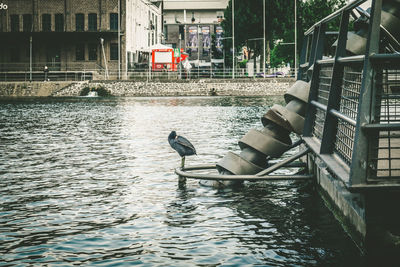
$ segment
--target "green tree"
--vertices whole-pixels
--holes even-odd
[[[235,0],[234,4],[235,26],[235,50],[238,51],[241,47],[246,46],[250,54],[255,56],[262,55],[263,46],[261,38],[263,38],[263,0]],[[285,5],[291,0],[265,0],[266,35],[267,51],[268,51],[269,43],[273,40],[275,35],[283,32],[284,28],[284,24],[282,22],[286,16],[284,12]],[[226,37],[232,37],[232,0],[230,0],[227,8],[225,11],[225,19],[222,23]],[[225,39],[224,45],[225,49],[225,55],[231,60],[232,39]],[[257,41],[253,39],[260,39]]]
[[[308,0],[304,1],[297,1],[297,50],[299,52],[302,46],[304,33],[306,31],[313,25],[322,19],[346,4],[347,0]],[[271,54],[271,65],[275,67],[279,66],[284,62],[294,66],[294,47],[291,45],[282,45],[278,44],[273,47]],[[275,36],[279,39],[281,39],[288,43],[294,42],[294,15],[288,19],[282,36]],[[328,30],[338,30],[339,24],[337,20],[328,25]],[[290,8],[294,8],[293,4]]]
[[[298,51],[300,50],[303,39],[303,33],[314,24],[345,4],[347,0],[308,0],[304,1],[298,0],[265,0],[266,28],[266,44],[267,62],[271,62],[271,66],[279,66],[282,62],[289,63],[293,66],[294,60],[294,45],[284,45],[281,43],[294,43],[294,1],[297,1],[297,35]],[[248,39],[263,38],[263,0],[235,0],[235,43],[236,51],[245,45],[252,56],[263,55],[263,48],[262,41],[250,41]],[[227,8],[225,11],[225,19],[222,23],[226,37],[232,37],[232,0],[230,0]],[[232,39],[224,39],[225,56],[228,60],[227,64],[231,64],[232,56],[231,57]],[[333,30],[334,26],[329,29]]]

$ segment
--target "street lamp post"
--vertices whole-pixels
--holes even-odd
[[[294,35],[295,33],[294,41],[295,45],[294,58],[294,74],[296,77],[297,71],[297,4],[296,0],[294,0],[294,5],[295,11],[294,9],[295,17],[295,24]]]
[[[104,39],[102,38],[100,38],[100,42],[102,49],[103,56],[104,60],[105,68],[105,78],[107,81],[108,77],[108,70],[106,57],[104,49]]]
[[[120,0],[118,0],[118,78],[120,81],[121,77],[121,68],[120,70],[121,63],[121,42],[120,37],[121,39],[120,30],[121,30],[120,27],[121,23],[120,22]]]
[[[30,80],[32,83],[32,34],[30,37]]]
[[[263,77],[266,78],[266,70],[265,66],[266,58],[266,26],[265,9],[265,0],[263,0],[263,56],[264,54],[263,63],[263,73],[264,73]]]
[[[235,79],[235,47],[234,43],[235,45],[234,38],[234,0],[232,0],[232,47],[233,53],[232,68],[233,72],[232,73],[232,79]]]
[[[179,50],[180,58],[182,58],[181,51],[181,41],[182,37],[180,33],[179,34]],[[182,78],[181,73],[182,73],[181,70],[182,64],[181,59],[179,63],[178,62],[179,72],[179,79],[180,79]]]
[[[223,76],[225,79],[225,49],[222,49],[223,55]],[[221,40],[228,39],[234,39],[231,37],[225,37],[221,38]]]
[[[200,62],[200,38],[199,40],[200,34],[200,27],[201,26],[197,25],[197,50],[198,58],[197,62],[198,66],[198,73],[197,78],[199,78]]]

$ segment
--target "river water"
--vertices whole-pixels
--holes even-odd
[[[179,188],[173,169],[181,164],[179,156],[168,144],[167,137],[171,129],[186,137],[195,145],[199,156],[186,158],[186,165],[215,163],[229,151],[240,152],[237,142],[250,128],[261,128],[260,118],[272,104],[282,102],[282,97],[166,97],[162,98],[39,98],[0,99],[0,266],[16,265],[21,266],[41,265],[56,266],[86,265],[109,266],[231,266],[362,266],[365,259],[328,209],[310,182],[261,182],[245,183],[242,187],[219,189],[201,185],[198,181],[188,180],[185,186]]]

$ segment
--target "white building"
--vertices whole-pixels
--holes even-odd
[[[162,30],[162,1],[136,0],[128,0],[127,11],[127,24],[130,28],[127,32],[126,45],[128,70],[135,66],[140,66],[141,63],[147,63],[150,47],[161,42]]]

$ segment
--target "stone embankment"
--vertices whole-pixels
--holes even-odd
[[[295,81],[295,79],[289,78],[269,78],[254,80],[247,79],[239,80],[214,80],[172,81],[161,82],[153,81],[149,82],[143,81],[102,81],[80,82],[55,82],[29,83],[0,83],[0,96],[79,96],[82,89],[86,87],[95,88],[103,88],[110,92],[112,96],[195,96],[218,95],[223,96],[227,95],[232,96],[253,96],[276,95],[282,95]]]

